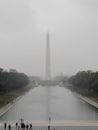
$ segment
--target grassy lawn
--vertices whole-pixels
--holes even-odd
[[[96,102],[97,104],[98,102],[98,97],[90,97],[90,99]]]
[[[65,86],[72,91],[85,97],[87,97],[92,100],[96,102],[97,104],[98,102],[98,93],[92,92],[89,91],[85,89],[86,90],[82,89],[69,85],[70,86]]]
[[[33,88],[32,85],[29,85],[21,89],[15,90],[11,92],[5,93],[0,94],[0,108],[9,103],[18,97],[24,94],[29,91],[29,90]]]

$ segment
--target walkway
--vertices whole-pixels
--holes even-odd
[[[48,126],[50,126],[51,129],[49,130],[55,130],[53,129],[58,130],[98,130],[98,123],[96,122],[61,122],[47,123],[42,123],[38,122],[40,123],[32,123],[33,127],[33,130],[48,130]],[[0,130],[4,130],[3,123],[0,123]],[[10,130],[16,130],[15,125],[15,123],[12,123],[12,129]],[[6,130],[8,130],[7,128]]]
[[[50,130],[55,130],[53,129],[58,130],[98,130],[98,125],[97,127],[95,126],[52,126]],[[33,126],[33,130],[48,130],[46,126]],[[16,130],[15,126],[14,128],[13,126],[11,130]],[[4,130],[4,129],[1,125],[0,130]],[[6,130],[8,130],[7,128]]]

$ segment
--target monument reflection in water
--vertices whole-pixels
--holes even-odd
[[[98,111],[94,108],[80,99],[73,93],[69,91],[69,90],[62,87],[56,86],[58,87],[41,87],[41,86],[33,89],[21,98],[16,104],[13,108],[12,108],[0,118],[1,121],[16,121],[20,119],[21,117],[25,120],[37,122],[40,121],[49,121],[49,116],[51,116],[51,121],[89,121],[97,121],[98,119]]]

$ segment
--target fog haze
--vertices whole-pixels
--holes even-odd
[[[50,38],[51,44],[51,56],[52,76],[59,75],[62,71],[66,75],[71,75],[81,70],[89,70],[98,71],[98,57],[97,59],[98,51],[98,0],[16,0],[0,0],[0,67],[7,69],[13,68],[21,72],[23,72],[29,75],[37,75],[44,76],[45,70],[45,60],[46,38],[46,34],[49,30],[51,39]]]

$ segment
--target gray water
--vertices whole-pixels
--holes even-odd
[[[81,100],[76,94],[65,88],[57,86],[58,87],[38,87],[34,88],[29,92],[27,93],[17,102],[15,106],[14,106],[6,113],[0,118],[1,121],[15,121],[21,118],[31,121],[48,121],[48,120],[50,116],[52,120],[57,121],[70,121],[68,120],[74,121],[72,120],[78,121],[76,120],[85,121],[93,121],[98,120],[98,110]]]

